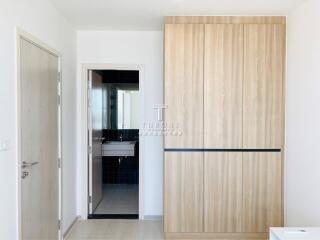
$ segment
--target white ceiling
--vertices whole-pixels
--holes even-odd
[[[77,29],[95,29],[118,30],[158,30],[162,29],[163,17],[169,15],[285,15],[300,4],[304,0],[51,0],[53,3]]]

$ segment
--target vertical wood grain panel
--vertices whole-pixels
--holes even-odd
[[[21,171],[26,171],[30,174],[25,178],[21,180],[21,199],[22,239],[58,239],[59,188],[58,169],[57,161],[59,156],[58,113],[58,58],[50,53],[26,40],[21,39],[21,56],[21,98],[20,102],[21,110],[21,162],[39,162],[35,165],[21,169]]]
[[[219,232],[224,233],[241,232],[242,197],[242,153],[233,153],[230,152],[226,153],[204,153],[204,232]]]
[[[167,108],[165,111],[165,120],[169,127],[176,126],[172,132],[170,129],[165,139],[165,148],[203,148],[203,60],[204,38],[204,25],[200,24],[166,24],[165,29],[165,102]],[[175,128],[178,124],[179,128]]]
[[[165,175],[164,177],[165,181],[164,202],[164,224],[165,232],[203,232],[203,153],[165,153]]]
[[[242,232],[268,232],[269,227],[279,227],[282,223],[282,174],[281,153],[243,153],[243,205],[242,228]]]
[[[278,24],[248,24],[244,26],[244,40],[245,44],[244,57],[244,66],[243,117],[243,148],[282,148],[283,114],[283,88],[285,48],[285,26]]]
[[[207,24],[205,27],[205,49],[204,72],[204,144],[205,148],[242,148],[242,93],[243,71],[243,25],[239,24]]]

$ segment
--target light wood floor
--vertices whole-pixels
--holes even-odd
[[[164,239],[163,234],[163,225],[162,221],[155,221],[147,220],[143,221],[135,220],[111,220],[94,220],[78,221],[73,227],[67,236],[65,240],[160,240]]]

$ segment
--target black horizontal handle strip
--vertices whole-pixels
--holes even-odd
[[[195,148],[165,148],[164,151],[167,152],[281,152],[281,149],[219,149]]]

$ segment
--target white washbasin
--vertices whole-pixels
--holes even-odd
[[[135,152],[135,147],[136,141],[107,141],[109,142],[105,142],[102,147],[102,155],[105,156],[134,156]]]

